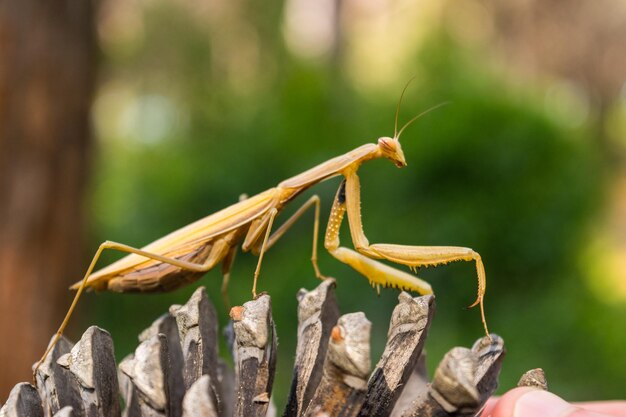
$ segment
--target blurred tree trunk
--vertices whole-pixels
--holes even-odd
[[[31,365],[40,357],[69,304],[71,294],[67,290],[68,284],[80,277],[82,215],[81,205],[88,168],[90,140],[89,111],[94,82],[96,48],[94,23],[95,3],[89,0],[0,0],[0,335],[0,402],[4,402],[10,389],[16,382],[31,380]]]

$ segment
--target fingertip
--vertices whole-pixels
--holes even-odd
[[[514,417],[515,406],[518,400],[528,392],[537,391],[539,390],[537,388],[529,387],[521,387],[510,390],[501,397],[492,402],[488,402],[486,406],[491,407],[488,411],[487,407],[481,416],[485,417],[489,416],[494,417]],[[532,416],[525,416],[528,417],[534,417]],[[489,413],[485,412],[489,411]]]
[[[513,417],[520,417],[524,416],[533,417],[564,417],[575,412],[577,408],[556,395],[546,391],[540,390],[536,390],[526,393],[519,397],[515,404]],[[583,417],[583,413],[578,417]]]
[[[613,401],[604,401],[588,402],[576,403],[576,405],[587,410],[613,417],[626,417],[626,401],[622,400],[615,400]]]
[[[492,416],[493,414],[493,410],[500,399],[500,397],[492,397],[490,398],[489,398],[482,410],[480,415],[481,417],[485,417]]]
[[[595,416],[599,417],[604,415],[593,412],[573,405],[552,393],[532,387],[524,387],[514,389],[508,392],[493,404],[488,403],[486,409],[481,415],[484,417],[539,417],[589,417]]]

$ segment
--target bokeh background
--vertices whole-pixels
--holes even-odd
[[[503,336],[508,346],[499,392],[511,388],[526,369],[544,367],[553,391],[571,400],[622,398],[626,397],[626,3],[619,0],[577,1],[515,0],[291,0],[268,2],[241,0],[102,0],[98,2],[25,0],[0,4],[0,402],[16,382],[30,379],[30,366],[39,358],[70,302],[69,284],[79,279],[100,242],[106,239],[141,246],[177,228],[235,202],[241,193],[255,194],[318,163],[393,132],[394,109],[404,84],[414,76],[400,111],[401,122],[444,100],[452,103],[420,119],[402,135],[408,167],[400,171],[386,161],[374,161],[361,168],[364,230],[372,242],[470,246],[482,254],[488,277],[486,311],[491,330]],[[297,289],[317,285],[309,260],[312,212],[272,249],[264,261],[260,287],[271,294],[281,345],[275,395],[279,407],[286,399],[295,347]],[[66,335],[75,340],[88,325],[96,324],[112,332],[118,359],[133,351],[138,333],[173,303],[183,302],[198,284],[207,286],[224,325],[228,315],[219,297],[220,275],[217,269],[191,288],[164,295],[85,294]],[[462,308],[473,301],[476,289],[474,264],[460,263],[418,272],[434,286],[438,307],[427,345],[431,368],[449,347],[470,344],[483,333],[478,311]],[[385,289],[379,297],[358,274],[320,250],[321,271],[337,278],[341,312],[364,311],[373,323],[372,362],[381,354],[397,291]],[[235,304],[248,300],[256,257],[240,253],[234,266],[230,295]],[[339,179],[312,189],[322,197],[323,228]],[[120,255],[105,253],[102,265]],[[351,242],[345,225],[342,240]]]

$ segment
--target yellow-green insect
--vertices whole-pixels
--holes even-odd
[[[252,294],[256,298],[257,282],[264,254],[312,206],[315,210],[312,255],[311,259],[316,276],[322,280],[326,277],[320,272],[317,262],[317,250],[320,208],[320,200],[317,195],[311,196],[289,219],[272,232],[275,219],[285,206],[305,190],[318,183],[340,175],[345,178],[340,185],[332,207],[325,235],[324,245],[330,254],[362,274],[378,289],[389,286],[424,294],[432,293],[431,285],[412,275],[374,260],[383,259],[412,268],[444,264],[455,261],[475,261],[478,275],[478,297],[470,307],[480,305],[483,326],[488,335],[483,305],[486,283],[484,267],[480,255],[470,248],[445,246],[411,246],[391,244],[370,244],[363,231],[360,208],[360,185],[357,171],[363,162],[386,157],[399,168],[407,166],[399,140],[402,131],[422,114],[416,116],[397,131],[397,110],[394,137],[380,137],[376,143],[366,144],[314,167],[250,198],[243,198],[239,202],[180,229],[140,249],[109,241],[102,243],[96,252],[82,280],[72,286],[77,292],[64,320],[52,342],[35,368],[35,372],[63,332],[85,287],[96,291],[133,292],[148,292],[169,291],[197,280],[205,273],[221,263],[223,277],[222,292],[225,298],[230,271],[238,247],[259,256],[254,276]],[[105,248],[126,252],[127,256],[96,272],[92,271]],[[346,211],[355,250],[340,246],[339,231]]]

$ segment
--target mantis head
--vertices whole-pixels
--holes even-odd
[[[381,156],[386,158],[390,160],[399,168],[405,167],[407,165],[403,151],[398,138],[382,137],[378,139],[378,146]]]
[[[447,104],[449,104],[445,102],[430,108],[423,112],[415,116],[411,119],[398,131],[397,124],[398,111],[396,111],[396,117],[394,133],[394,137],[382,137],[378,139],[378,147],[381,156],[389,159],[399,168],[405,167],[407,164],[405,158],[399,139],[403,131],[416,120],[427,113]],[[398,107],[399,108],[399,102]]]
[[[398,116],[401,103],[407,88],[413,79],[413,77],[405,86],[402,92],[396,108],[394,132],[394,137],[382,137],[378,139],[378,147],[381,156],[389,159],[399,168],[405,167],[407,165],[403,151],[399,141],[402,132],[416,120],[422,116],[434,110],[447,104],[447,102],[441,103],[426,110],[410,119],[399,131],[398,128]]]

